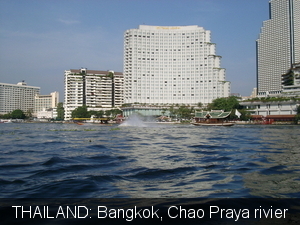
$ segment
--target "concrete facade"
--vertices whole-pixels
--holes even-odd
[[[270,0],[270,20],[264,21],[257,43],[257,80],[258,96],[262,97],[271,96],[275,96],[281,94],[282,89],[281,78],[282,74],[284,74],[293,66],[291,65],[300,62],[300,0]]]
[[[131,29],[126,31],[124,35],[124,103],[167,104],[186,104],[209,103],[214,99],[220,97],[228,97],[230,93],[230,82],[226,81],[225,74],[225,69],[221,67],[221,56],[216,54],[216,44],[211,42],[211,32],[199,26],[156,26],[140,25],[138,29]]]
[[[98,109],[105,110],[105,108],[118,107],[123,104],[123,74],[119,72],[109,71],[89,70],[85,68],[79,69],[73,69],[65,71],[65,97],[64,101],[65,115],[65,120],[70,120],[72,111],[77,108],[81,106],[86,105],[90,109],[96,110]]]
[[[59,93],[57,92],[53,92],[48,95],[36,95],[35,98],[35,106],[34,113],[38,113],[40,111],[44,111],[44,109],[46,110],[56,108],[59,101]]]
[[[288,100],[290,101],[272,101],[268,102],[256,101],[250,102],[252,101],[240,102],[240,105],[244,106],[247,109],[252,112],[252,115],[259,115],[264,117],[271,116],[297,115],[297,108],[300,104],[300,101]]]
[[[18,109],[22,110],[24,113],[29,112],[33,113],[34,112],[35,104],[35,96],[39,94],[40,92],[40,87],[30,86],[29,86],[23,81],[16,84],[14,84],[0,83],[0,114],[5,114],[10,113],[15,110]]]

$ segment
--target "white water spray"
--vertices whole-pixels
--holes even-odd
[[[143,127],[147,127],[147,126],[140,116],[136,114],[133,114],[129,116],[128,119],[127,119],[121,124],[118,126],[128,126]]]

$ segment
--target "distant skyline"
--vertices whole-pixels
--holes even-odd
[[[231,93],[239,93],[244,96],[249,96],[256,85],[256,53],[255,42],[258,38],[263,21],[269,20],[269,0],[83,0],[28,0],[24,1],[14,0],[0,0],[0,65],[1,69],[0,82],[15,84],[23,80],[29,85],[41,87],[41,94],[47,94],[57,90],[60,94],[60,101],[63,101],[64,89],[64,70],[77,69],[83,67],[94,70],[112,70],[123,73],[123,37],[126,30],[136,28],[140,25],[174,26],[197,25],[211,31],[212,42],[216,43],[216,53],[222,56],[221,67],[226,69],[226,79],[231,82]]]

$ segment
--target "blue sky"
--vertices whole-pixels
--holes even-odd
[[[106,70],[123,71],[123,35],[125,30],[136,28],[141,24],[150,25],[169,26],[197,25],[211,31],[212,42],[216,44],[216,53],[222,56],[221,66],[226,69],[226,79],[232,82],[232,92],[248,96],[256,85],[256,57],[255,42],[259,35],[262,22],[269,19],[269,0],[9,0],[0,0],[0,82],[14,84],[24,79],[28,85],[41,87],[41,94],[48,94],[54,91],[60,91],[60,100],[63,101],[64,81],[64,70],[77,69],[84,67],[95,70]]]

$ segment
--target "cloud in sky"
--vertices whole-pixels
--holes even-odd
[[[59,91],[63,97],[64,70],[84,67],[97,70],[111,70],[123,72],[123,37],[125,30],[135,28],[141,24],[167,26],[197,25],[211,31],[212,41],[217,44],[216,49],[217,54],[222,56],[221,66],[226,68],[226,79],[232,82],[232,92],[239,92],[244,95],[249,95],[255,85],[255,60],[248,59],[255,59],[255,41],[259,34],[262,21],[268,18],[268,0],[253,0],[249,1],[225,0],[158,0],[154,1],[142,0],[87,0],[83,1],[77,0],[46,0],[42,1],[34,0],[20,1],[16,0],[6,1],[0,0],[0,6],[2,10],[0,14],[0,65],[1,69],[0,82],[11,83],[16,83],[21,80],[26,80],[29,85],[40,86],[42,94],[47,94],[53,91]]]

